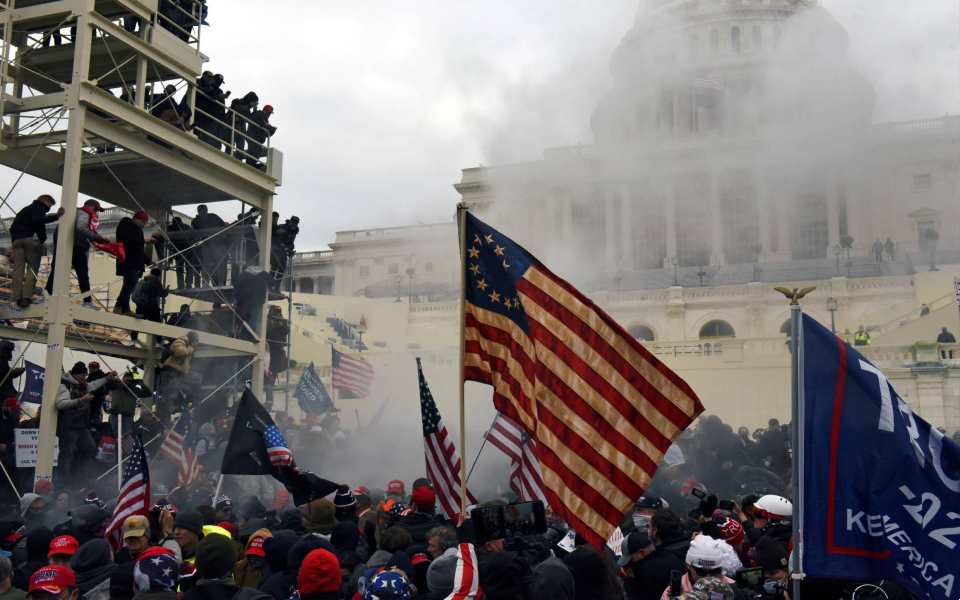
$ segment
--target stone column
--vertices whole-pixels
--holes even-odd
[[[774,201],[771,197],[769,183],[764,175],[760,175],[756,181],[757,206],[758,210],[759,241],[766,253],[771,253],[771,227],[776,226],[771,221],[771,215],[770,204]]]
[[[719,189],[718,172],[712,171],[709,176],[710,180],[711,231],[712,235],[712,249],[711,264],[725,265],[725,260],[723,245],[723,230],[722,223],[721,202]]]
[[[666,234],[666,257],[664,257],[664,268],[671,268],[670,259],[671,256],[677,256],[677,234],[676,211],[676,189],[675,182],[671,180],[666,183],[666,205],[665,210],[666,214],[665,218]]]
[[[313,282],[313,293],[315,294],[319,294],[320,280],[321,278],[318,276],[316,276],[312,278]]]
[[[620,187],[621,207],[621,211],[619,216],[621,231],[621,266],[624,271],[633,270],[632,235],[633,213],[641,209],[638,205],[637,198],[633,195],[633,191],[630,183],[625,183]]]
[[[925,369],[926,373],[916,373],[918,397],[918,414],[934,427],[946,427],[945,399],[944,394],[944,382],[946,369],[940,368]]]
[[[827,186],[828,228],[828,238],[830,247],[839,244],[840,235],[839,226],[839,204],[837,178],[835,172],[831,172],[826,176]],[[828,247],[828,255],[830,254]]]
[[[776,225],[778,229],[779,253],[781,257],[788,260],[792,258],[792,240],[791,235],[792,213],[792,204],[790,200],[792,193],[792,189],[781,177],[775,184],[772,196],[773,201],[777,203],[777,213],[778,217]]]
[[[617,201],[617,195],[615,191],[607,189],[605,193],[604,219],[605,231],[605,269],[609,272],[615,272],[617,268],[617,264],[622,256],[622,248],[618,238],[618,231],[621,209],[620,205]]]
[[[294,286],[295,284],[294,291],[297,293],[301,293],[301,280],[302,279],[298,278],[294,280]]]

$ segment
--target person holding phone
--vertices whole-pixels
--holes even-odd
[[[669,586],[672,572],[683,573],[686,569],[684,561],[673,554],[657,547],[645,532],[636,531],[625,537],[621,544],[621,556],[618,561],[618,565],[623,568],[627,575],[623,585],[627,600],[658,600],[664,587]]]
[[[709,577],[726,583],[731,588],[733,600],[743,600],[744,596],[731,577],[741,568],[742,564],[733,549],[725,542],[717,540],[705,535],[699,535],[692,540],[685,560],[686,565],[685,572],[681,580],[681,591],[685,594],[692,592],[696,583]],[[661,600],[672,600],[677,598],[675,586],[668,586],[662,591]]]
[[[60,448],[59,461],[55,473],[58,488],[70,487],[71,476],[74,486],[70,489],[81,489],[87,485],[89,468],[96,450],[96,446],[90,433],[91,413],[91,402],[94,398],[94,392],[115,379],[117,372],[111,372],[105,377],[92,382],[87,382],[88,368],[83,362],[77,362],[68,373],[64,373],[61,378],[61,384],[55,399],[55,405],[59,413],[57,432]]]

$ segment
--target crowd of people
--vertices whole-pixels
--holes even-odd
[[[762,430],[733,429],[714,416],[701,419],[696,428],[686,431],[671,448],[647,491],[621,523],[619,540],[598,550],[590,545],[546,506],[547,531],[506,539],[480,539],[469,516],[447,521],[438,514],[436,496],[427,479],[417,479],[410,487],[395,478],[380,489],[357,468],[356,480],[342,484],[333,496],[294,506],[292,493],[268,476],[215,476],[232,423],[212,412],[208,421],[194,409],[195,421],[201,423],[195,449],[204,474],[191,485],[170,489],[179,469],[161,456],[151,464],[152,507],[149,516],[129,515],[121,528],[123,549],[112,549],[105,533],[114,508],[79,478],[38,482],[35,493],[25,493],[0,525],[0,592],[42,600],[129,598],[203,600],[288,600],[382,600],[396,598],[436,600],[450,598],[463,573],[474,569],[483,596],[488,600],[723,600],[790,597],[792,526],[790,430],[773,420]],[[276,412],[276,421],[296,453],[333,456],[316,434],[318,430],[341,432],[335,413],[305,424]],[[805,579],[804,596],[824,600],[847,598],[865,582]],[[512,503],[518,499],[509,492],[489,495],[480,508]],[[875,582],[888,598],[908,600],[911,596],[887,582]],[[108,387],[118,376],[109,372],[99,379]],[[91,380],[79,372],[70,375],[77,383]]]

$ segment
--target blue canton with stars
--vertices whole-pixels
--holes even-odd
[[[434,399],[425,379],[420,362],[420,358],[416,358],[418,371],[420,391],[421,409],[423,433],[425,437],[438,433],[441,425],[441,418]]]
[[[502,315],[512,320],[525,332],[529,333],[527,318],[515,286],[531,266],[539,262],[523,248],[504,235],[490,227],[468,212],[466,218],[466,251],[467,278],[466,301],[477,307]]]

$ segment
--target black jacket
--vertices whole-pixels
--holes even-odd
[[[949,344],[956,343],[956,339],[952,333],[946,332],[941,332],[938,336],[936,342],[942,344]]]
[[[273,277],[269,271],[261,270],[257,274],[250,273],[245,270],[236,278],[235,289],[238,307],[254,307],[261,306],[266,302],[268,290]]]
[[[11,241],[26,238],[36,235],[41,244],[47,240],[46,224],[54,222],[60,218],[55,214],[48,214],[50,210],[44,202],[35,199],[31,204],[19,211],[12,222],[10,229]]]
[[[242,588],[237,586],[232,579],[227,580],[199,580],[182,596],[182,600],[233,600],[239,593],[244,592],[237,600],[257,600],[261,599],[270,600],[270,596],[251,588]]]
[[[222,228],[226,226],[226,223],[217,215],[209,212],[204,215],[197,215],[192,222],[192,226],[194,230],[199,230],[217,228]]]
[[[273,135],[278,129],[269,123],[269,114],[261,110],[257,110],[252,114],[251,121],[256,125],[248,125],[248,136],[259,143],[265,142],[266,138]]]
[[[790,551],[790,540],[792,536],[792,519],[784,519],[783,521],[770,524],[762,530],[756,528],[751,520],[743,524],[744,531],[747,538],[754,545],[759,541],[760,537],[768,536],[776,540],[788,554]]]
[[[168,292],[164,287],[160,279],[152,275],[148,275],[143,279],[142,292],[150,300],[144,305],[137,303],[137,308],[160,308],[160,298],[164,298],[168,296]]]
[[[625,590],[628,600],[659,600],[663,592],[670,585],[671,571],[678,571],[682,573],[687,572],[685,561],[661,547],[656,549],[641,561],[628,565],[627,569],[629,576],[624,585]]]
[[[116,275],[140,275],[144,271],[146,263],[145,246],[145,237],[142,231],[130,217],[124,217],[119,222],[116,231],[116,240],[124,245],[125,261],[116,263]]]
[[[663,550],[672,554],[685,563],[686,555],[690,547],[691,540],[690,533],[682,532],[665,540],[660,546]]]
[[[429,542],[428,533],[440,524],[435,519],[426,513],[415,513],[399,519],[395,526],[408,532],[413,540],[413,544],[423,544]]]

